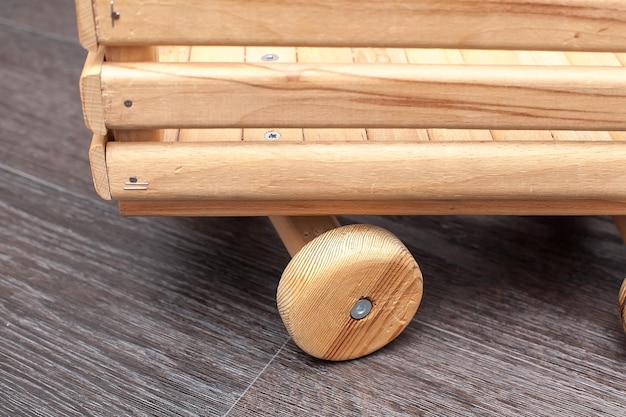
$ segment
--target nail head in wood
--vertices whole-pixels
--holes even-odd
[[[280,132],[274,131],[267,131],[264,136],[266,140],[270,140],[272,141],[280,139],[281,135]]]
[[[262,61],[263,61],[269,62],[278,61],[279,57],[278,55],[274,54],[266,54],[261,57]]]

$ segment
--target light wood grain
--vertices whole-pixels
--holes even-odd
[[[333,216],[312,216],[308,217],[296,216],[270,216],[270,221],[277,232],[286,248],[292,257],[301,250],[304,245],[325,232],[340,226],[338,220]]]
[[[106,145],[108,141],[107,136],[93,135],[89,151],[89,160],[95,189],[98,196],[106,200],[111,200],[111,195],[106,163]]]
[[[91,0],[74,0],[75,8],[79,40],[82,46],[90,52],[95,52],[98,47],[98,43],[96,31],[93,3]]]
[[[481,131],[457,131],[459,136],[463,136],[463,132],[473,140],[486,140],[485,136],[490,136],[489,139],[498,140],[518,140],[522,141],[529,140],[535,140],[550,141],[554,139],[549,131],[535,130],[491,130],[487,132]],[[464,50],[460,52],[462,62],[472,65],[520,65],[521,63],[517,57],[515,51],[499,51],[477,50]]]
[[[188,59],[182,62],[243,62],[245,58],[245,48],[240,46],[222,47],[214,47],[194,46],[190,48]],[[242,129],[180,129],[179,140],[187,142],[200,142],[241,141],[243,136]]]
[[[411,321],[421,301],[423,283],[420,269],[408,250],[393,234],[379,227],[364,225],[351,225],[330,230],[305,245],[293,258],[283,273],[277,292],[278,309],[285,325],[295,343],[306,352],[315,357],[330,360],[345,360],[361,357],[381,348],[397,337]],[[373,306],[370,314],[359,320],[352,319],[350,313],[355,304],[362,298],[369,300]]]
[[[349,64],[354,62],[353,52],[351,48],[320,48],[300,47],[298,50],[298,61],[302,63],[314,63],[325,62],[337,64]],[[331,129],[332,124],[325,124],[319,129],[304,129],[303,134],[304,140],[308,142],[339,141],[354,141],[358,142],[367,140],[367,135],[366,130],[361,128],[362,126],[351,129]]]
[[[94,2],[99,42],[109,45],[164,44],[269,45],[354,46],[445,47],[460,48],[624,50],[626,42],[626,6],[622,1],[599,0],[573,0],[554,2],[539,0],[519,0],[504,2],[497,0],[470,1],[466,0],[451,0],[444,2],[432,0],[394,0],[382,2],[373,0],[255,1],[216,1],[194,0],[177,1],[143,0],[119,5],[120,19],[111,26],[109,0],[98,0]],[[194,11],[184,14],[185,9]]]
[[[95,134],[100,135],[106,135],[107,131],[104,118],[105,116],[102,93],[101,76],[101,71],[104,60],[105,49],[101,46],[97,51],[88,53],[80,78],[80,95],[85,125]]]
[[[261,47],[249,46],[245,48],[245,62],[250,63],[263,63],[263,57],[267,55],[273,55],[277,57],[277,62],[282,62],[295,63],[298,58],[298,52],[296,47],[279,47],[275,46],[269,47],[265,46]],[[303,130],[297,127],[293,128],[279,128],[271,125],[271,121],[268,121],[269,124],[261,128],[255,128],[243,129],[243,141],[266,141],[265,135],[269,132],[274,132],[279,133],[281,142],[289,141],[294,142],[301,142],[303,139]]]
[[[431,49],[427,50],[421,49],[412,49],[405,51],[409,63],[413,64],[430,65],[439,65],[443,64],[456,65],[461,65],[465,63],[461,50],[451,50]],[[470,129],[431,129],[426,130],[430,141],[489,141],[493,139],[488,130]],[[438,127],[434,124],[427,127]],[[486,61],[480,64],[488,64]]]
[[[355,63],[408,63],[407,55],[404,49],[374,48],[354,48],[353,53]],[[427,129],[367,129],[367,139],[371,141],[425,141],[429,140]]]
[[[102,81],[106,118],[108,128],[189,127],[259,127],[271,125],[278,127],[436,127],[449,128],[621,130],[626,128],[626,115],[620,109],[626,105],[626,69],[609,67],[560,67],[440,65],[366,64],[194,64],[104,63],[102,70]],[[126,100],[132,100],[132,107],[123,106]]]
[[[110,46],[105,48],[105,61],[110,62],[159,62],[159,47],[148,45],[143,46],[128,46],[120,47]],[[116,141],[124,142],[139,141],[173,141],[175,134],[171,129],[154,129],[152,126],[147,128],[130,130],[126,129],[114,129],[113,134]],[[165,58],[170,60],[171,56],[167,56],[168,50],[163,50],[166,54]],[[127,99],[123,99],[124,103],[124,107],[126,107]],[[131,105],[135,104],[130,100]]]
[[[468,143],[446,142],[386,143],[314,143],[308,144],[251,142],[210,144],[188,143],[157,144],[153,143],[110,143],[107,147],[107,160],[113,199],[174,200],[384,200],[590,200],[619,202],[626,199],[623,164],[626,157],[626,143],[610,141],[586,143],[550,142],[486,142]],[[138,193],[123,192],[123,185],[130,175],[151,183],[149,189]]]

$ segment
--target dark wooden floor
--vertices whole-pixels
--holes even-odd
[[[616,313],[616,296],[626,269],[626,250],[609,218],[441,217],[393,217],[343,218],[343,222],[369,222],[387,227],[402,239],[420,263],[425,277],[425,297],[414,321],[394,343],[370,357],[346,363],[327,363],[308,358],[291,342],[280,321],[274,299],[279,276],[289,259],[266,218],[120,218],[115,205],[99,200],[92,188],[86,153],[90,136],[82,123],[77,84],[85,53],[77,43],[72,0],[1,0],[0,7],[0,416],[37,415],[267,415],[380,416],[405,415],[558,416],[626,415],[626,339]]]

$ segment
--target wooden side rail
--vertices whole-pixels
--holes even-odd
[[[429,47],[564,50],[626,51],[626,1],[614,0],[405,0],[179,0],[76,0],[79,30],[85,48],[94,50],[97,44],[121,46],[152,45],[257,45]]]
[[[104,116],[108,129],[231,127],[372,127],[530,129],[596,130],[626,130],[626,67],[427,65],[402,64],[214,63],[105,63],[101,69]]]
[[[626,142],[489,142],[467,143],[458,142],[374,143],[276,143],[260,142],[186,143],[125,143],[109,142],[106,151],[106,162],[112,199],[121,200],[309,201],[319,200],[370,201],[468,200],[541,201],[595,201],[599,204],[613,202],[626,203]]]

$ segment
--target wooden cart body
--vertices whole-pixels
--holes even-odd
[[[252,0],[76,0],[80,39],[89,54],[80,82],[85,121],[93,133],[90,155],[95,186],[101,198],[118,200],[123,215],[269,215],[293,256],[316,235],[337,225],[332,218],[292,218],[283,216],[328,216],[342,214],[498,214],[613,215],[625,229],[626,201],[626,1],[590,0],[437,1],[309,0],[276,1]]]

